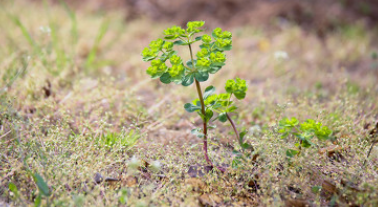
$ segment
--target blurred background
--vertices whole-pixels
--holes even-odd
[[[174,1],[164,0],[85,0],[81,1],[67,0],[68,5],[78,8],[84,8],[95,11],[111,9],[123,9],[126,14],[126,19],[129,20],[145,17],[158,21],[167,21],[181,25],[185,25],[187,21],[192,21],[194,18],[204,20],[211,25],[216,25],[224,27],[231,27],[247,25],[271,26],[287,22],[294,23],[306,28],[310,28],[322,34],[333,29],[341,24],[350,24],[359,21],[364,21],[370,25],[374,25],[378,19],[378,2],[374,0],[363,0],[359,1],[349,0],[178,0]]]

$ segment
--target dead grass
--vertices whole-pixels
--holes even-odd
[[[221,92],[225,80],[236,76],[245,78],[249,84],[247,98],[239,104],[240,114],[233,114],[239,128],[250,130],[247,139],[255,148],[258,157],[248,159],[236,169],[231,169],[225,174],[205,172],[203,177],[187,173],[191,166],[204,166],[201,141],[190,134],[190,130],[199,124],[199,120],[184,111],[183,104],[195,98],[195,89],[172,85],[163,85],[150,79],[144,72],[148,65],[141,61],[140,52],[152,39],[157,38],[168,24],[159,24],[143,19],[125,22],[123,13],[118,11],[95,13],[75,10],[75,21],[61,5],[42,5],[23,2],[6,3],[2,2],[0,16],[0,100],[0,199],[4,206],[34,205],[40,192],[32,177],[38,172],[48,184],[51,195],[42,199],[42,205],[67,206],[118,206],[207,206],[295,206],[354,205],[375,206],[378,202],[377,188],[378,152],[375,147],[364,168],[363,163],[371,143],[366,136],[378,118],[377,96],[378,90],[377,79],[378,75],[377,60],[372,60],[370,54],[378,49],[372,42],[376,34],[359,25],[351,25],[328,35],[323,41],[293,25],[287,25],[278,34],[248,26],[233,29],[234,49],[228,53],[227,66],[204,85],[214,84]],[[318,144],[318,148],[310,149],[289,163],[284,151],[295,143],[290,140],[282,140],[276,131],[278,119],[292,116],[302,120],[312,118],[320,121],[334,130],[335,140]],[[232,166],[232,150],[239,148],[229,127],[218,123],[218,128],[211,131],[210,157],[219,165]],[[276,51],[286,51],[288,59],[275,59]],[[104,181],[95,184],[95,173],[100,173]],[[9,183],[17,185],[18,193],[10,192]],[[314,186],[322,187],[319,193],[311,191]],[[47,34],[41,26],[51,29]],[[95,58],[88,62],[90,54]],[[16,24],[17,17],[22,26]]]

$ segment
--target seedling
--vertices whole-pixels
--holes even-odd
[[[332,130],[325,126],[322,126],[322,123],[314,121],[315,120],[310,119],[300,124],[298,120],[294,117],[290,119],[284,118],[279,121],[279,130],[278,132],[282,134],[282,138],[287,138],[285,137],[291,136],[295,137],[297,141],[295,145],[296,149],[289,149],[286,151],[286,155],[291,158],[295,156],[300,154],[302,147],[309,148],[316,145],[310,141],[313,137],[317,137],[321,142],[330,138],[332,134]]]
[[[245,98],[247,88],[246,81],[238,78],[234,80],[228,80],[225,87],[226,93],[218,94],[214,94],[215,90],[215,86],[209,86],[202,92],[200,83],[208,80],[210,74],[216,74],[225,64],[226,58],[225,51],[231,50],[232,46],[232,33],[218,28],[214,29],[211,35],[197,35],[203,31],[204,21],[194,21],[186,23],[188,28],[184,29],[178,26],[174,26],[164,30],[164,40],[160,38],[151,42],[148,47],[142,51],[143,61],[151,61],[151,67],[147,68],[147,73],[154,79],[159,78],[161,82],[166,84],[173,83],[189,86],[195,82],[198,99],[184,105],[185,110],[189,112],[195,112],[203,119],[203,125],[202,129],[193,129],[192,133],[203,139],[203,147],[205,159],[209,165],[214,166],[208,156],[207,141],[208,136],[209,122],[217,120],[224,122],[228,120],[231,124],[239,141],[240,139],[235,125],[228,114],[238,109],[231,100],[233,96],[240,100]],[[185,62],[177,53],[174,49],[174,45],[188,47],[191,59]],[[201,42],[199,49],[194,57],[193,53],[192,45],[199,41]],[[224,169],[218,167],[223,173]],[[213,118],[215,113],[219,115]]]

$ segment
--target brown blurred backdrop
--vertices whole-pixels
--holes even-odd
[[[83,0],[79,1],[75,0],[65,0],[71,6],[93,10],[124,9],[128,20],[137,18],[146,17],[160,21],[168,21],[181,25],[191,20],[205,20],[209,26],[216,25],[226,27],[230,27],[251,24],[255,25],[274,26],[283,22],[295,23],[301,26],[315,31],[321,35],[325,32],[333,29],[336,25],[352,23],[359,21],[375,28],[378,18],[378,0]]]

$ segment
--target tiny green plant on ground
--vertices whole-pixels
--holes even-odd
[[[240,100],[245,98],[247,88],[246,81],[239,78],[232,80],[228,80],[225,87],[226,93],[218,94],[214,94],[215,90],[215,86],[209,86],[202,92],[200,83],[208,80],[210,74],[214,74],[220,70],[225,64],[226,58],[224,52],[232,49],[232,34],[228,31],[224,31],[220,28],[213,29],[211,36],[206,34],[198,37],[198,33],[203,32],[204,21],[195,21],[186,23],[188,28],[184,29],[178,26],[174,26],[169,28],[164,31],[164,40],[160,38],[151,42],[148,47],[143,50],[142,55],[144,61],[151,61],[151,66],[147,69],[147,73],[154,79],[159,78],[162,83],[168,84],[172,82],[178,84],[185,86],[189,86],[194,83],[199,97],[191,103],[187,103],[183,106],[187,112],[197,112],[203,121],[203,125],[202,129],[193,129],[192,133],[203,139],[203,147],[205,159],[209,165],[213,167],[213,163],[208,156],[208,136],[209,122],[217,120],[224,122],[228,120],[231,124],[240,143],[239,135],[234,123],[228,114],[236,110],[237,108],[231,99],[233,95]],[[190,54],[190,60],[185,62],[177,53],[173,48],[175,45],[188,47]],[[200,50],[196,54],[194,59],[192,45],[201,40]],[[225,172],[223,168],[217,167],[220,171]],[[218,115],[213,119],[215,111]]]
[[[323,141],[331,138],[332,132],[327,126],[322,126],[322,122],[316,122],[315,120],[309,119],[304,122],[300,124],[298,120],[294,117],[290,119],[288,118],[284,118],[279,121],[279,130],[278,132],[282,134],[281,138],[286,138],[290,136],[295,137],[297,141],[295,144],[296,149],[288,149],[285,154],[289,157],[293,157],[301,153],[302,148],[309,148],[316,145],[310,140],[315,137],[320,141]]]

